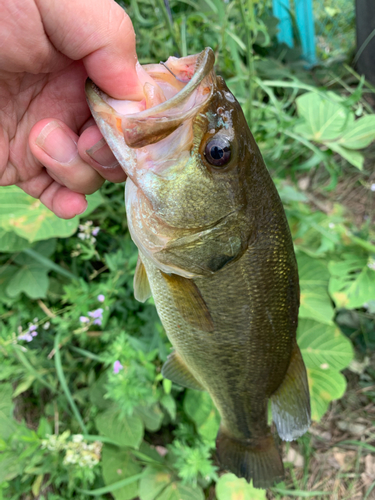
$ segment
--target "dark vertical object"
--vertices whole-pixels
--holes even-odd
[[[356,0],[356,25],[357,51],[355,59],[356,64],[356,68],[359,74],[364,75],[367,80],[373,84],[375,84],[375,0]]]

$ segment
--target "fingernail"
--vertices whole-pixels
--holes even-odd
[[[51,121],[42,129],[35,142],[44,152],[59,163],[70,163],[78,154],[78,149],[76,144],[68,134],[62,129],[58,123]]]
[[[102,166],[108,168],[114,168],[120,165],[107,144],[103,138],[89,149],[85,151],[90,157]]]

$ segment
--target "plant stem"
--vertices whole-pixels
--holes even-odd
[[[61,275],[71,279],[78,279],[78,277],[69,271],[65,269],[48,258],[45,257],[31,248],[27,248],[22,251],[44,266],[52,270]]]
[[[66,381],[62,366],[61,360],[60,347],[59,345],[60,341],[60,334],[55,335],[54,347],[55,353],[54,357],[55,361],[56,372],[62,388],[66,396],[74,414],[82,430],[82,433],[87,435],[88,431],[85,425],[77,407],[74,401]]]
[[[254,67],[252,49],[252,33],[246,18],[246,16],[243,4],[243,0],[238,0],[240,11],[241,18],[243,26],[245,30],[246,38],[247,57],[248,75],[248,93],[247,118],[248,122],[251,127],[252,113],[253,81],[254,73]],[[254,15],[253,0],[249,0],[249,11],[251,22],[252,24],[254,19]]]

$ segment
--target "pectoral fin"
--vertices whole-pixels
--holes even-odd
[[[177,384],[187,388],[204,391],[205,390],[201,384],[200,384],[189,370],[186,365],[176,352],[172,352],[168,357],[162,368],[162,375],[166,378],[172,381]]]
[[[204,331],[211,332],[214,328],[213,320],[205,302],[198,288],[193,280],[173,274],[171,275],[161,272],[162,275],[167,283],[172,295],[174,303],[183,318],[194,327]]]
[[[310,400],[306,369],[302,357],[299,347],[296,343],[292,353],[290,364],[288,370],[282,383],[275,393],[271,397],[272,414],[279,436],[286,441],[291,441],[304,434],[307,430],[311,423],[311,419]]]
[[[151,291],[146,271],[143,263],[139,254],[135,272],[134,279],[134,295],[137,300],[141,302],[145,302],[151,295]]]

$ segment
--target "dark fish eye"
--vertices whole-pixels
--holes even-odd
[[[231,156],[231,149],[229,141],[223,137],[218,138],[214,138],[207,143],[204,154],[207,160],[211,165],[218,166],[223,166],[227,164],[230,160]]]

